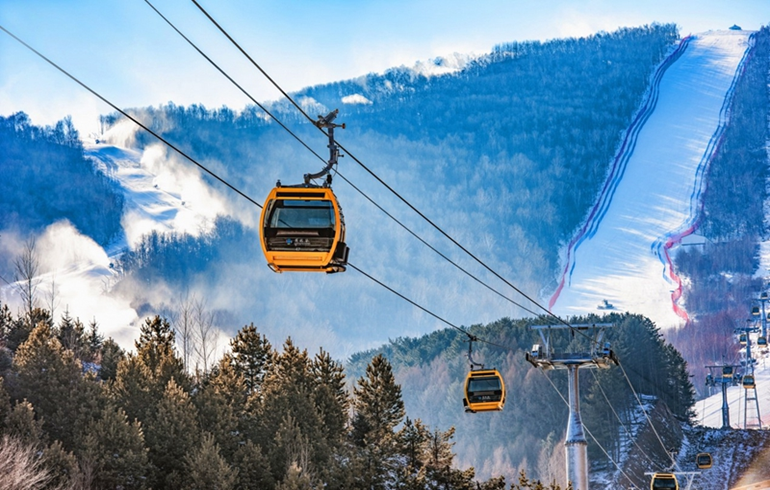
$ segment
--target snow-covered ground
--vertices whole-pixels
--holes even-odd
[[[661,327],[678,326],[687,318],[686,305],[677,304],[681,291],[681,283],[670,265],[670,257],[683,237],[691,234],[697,227],[696,218],[707,167],[718,146],[729,115],[726,110],[751,43],[750,33],[745,31],[713,31],[684,39],[654,74],[650,89],[616,156],[604,187],[589,217],[565,249],[559,287],[550,300],[552,311],[560,316],[594,313],[606,308],[603,299],[617,310],[644,314]]]

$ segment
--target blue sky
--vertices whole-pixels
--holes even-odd
[[[656,22],[675,22],[683,35],[726,28],[735,23],[752,31],[770,22],[770,2],[766,0],[510,0],[470,1],[464,0],[280,0],[200,0],[203,5],[287,91],[321,83],[350,78],[453,53],[487,53],[496,43],[584,36],[625,26],[637,26]],[[197,103],[241,109],[248,101],[160,19],[143,0],[0,0],[0,24],[58,63],[120,107],[156,105],[172,101],[181,105]],[[24,110],[36,124],[51,124],[69,114],[84,135],[98,128],[98,116],[111,110],[0,31],[0,116]],[[192,2],[184,0],[153,0],[153,4],[260,100],[275,100],[279,96],[205,18]]]

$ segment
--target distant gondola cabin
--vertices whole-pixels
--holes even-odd
[[[739,336],[739,342],[740,344],[745,346],[747,343],[747,334],[745,333],[741,333]]]
[[[465,395],[463,403],[467,412],[499,411],[503,409],[506,397],[505,390],[505,385],[502,377],[496,369],[480,370],[471,370],[466,377],[465,388]]]
[[[276,272],[292,271],[309,272],[343,272],[347,264],[348,248],[345,243],[345,228],[344,219],[338,202],[330,187],[276,187],[271,191],[264,204],[260,220],[260,238],[263,251],[269,267]]]
[[[722,377],[727,378],[732,378],[733,376],[733,367],[731,366],[723,366],[722,369]]]
[[[766,337],[762,336],[759,336],[757,340],[757,345],[762,346],[767,346],[767,341]]]
[[[678,480],[674,474],[668,473],[655,473],[652,478],[650,489],[653,490],[679,490]]]
[[[755,379],[753,375],[749,374],[743,376],[742,381],[742,386],[746,389],[754,389],[756,386]]]
[[[757,306],[753,306],[751,312],[752,315],[755,316],[759,316],[760,314],[760,308]]]
[[[712,467],[713,461],[711,455],[708,453],[699,453],[696,457],[696,464],[699,469],[708,469]]]

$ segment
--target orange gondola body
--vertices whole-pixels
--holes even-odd
[[[463,402],[466,412],[502,411],[506,399],[505,384],[501,375],[496,369],[481,369],[479,370],[470,370],[467,376],[464,389],[465,395]]]
[[[260,238],[262,249],[269,267],[276,272],[298,271],[305,272],[325,272],[329,273],[345,271],[349,250],[345,242],[345,226],[343,214],[335,196],[330,187],[302,186],[294,187],[276,187],[269,194],[263,207],[260,219]]]
[[[679,490],[679,486],[678,481],[675,474],[670,473],[655,473],[652,479],[650,489],[653,490]]]
[[[696,464],[699,469],[710,469],[713,464],[712,456],[708,453],[699,453],[696,457]]]

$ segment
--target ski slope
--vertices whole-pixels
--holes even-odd
[[[656,70],[647,93],[613,161],[605,183],[589,216],[564,250],[558,286],[548,305],[554,313],[564,316],[592,313],[609,308],[643,314],[662,327],[677,326],[687,320],[686,305],[680,304],[681,282],[672,268],[672,255],[683,239],[698,229],[696,220],[709,164],[720,144],[729,117],[728,108],[738,78],[749,55],[752,42],[751,33],[744,31],[712,31],[683,39]]]

